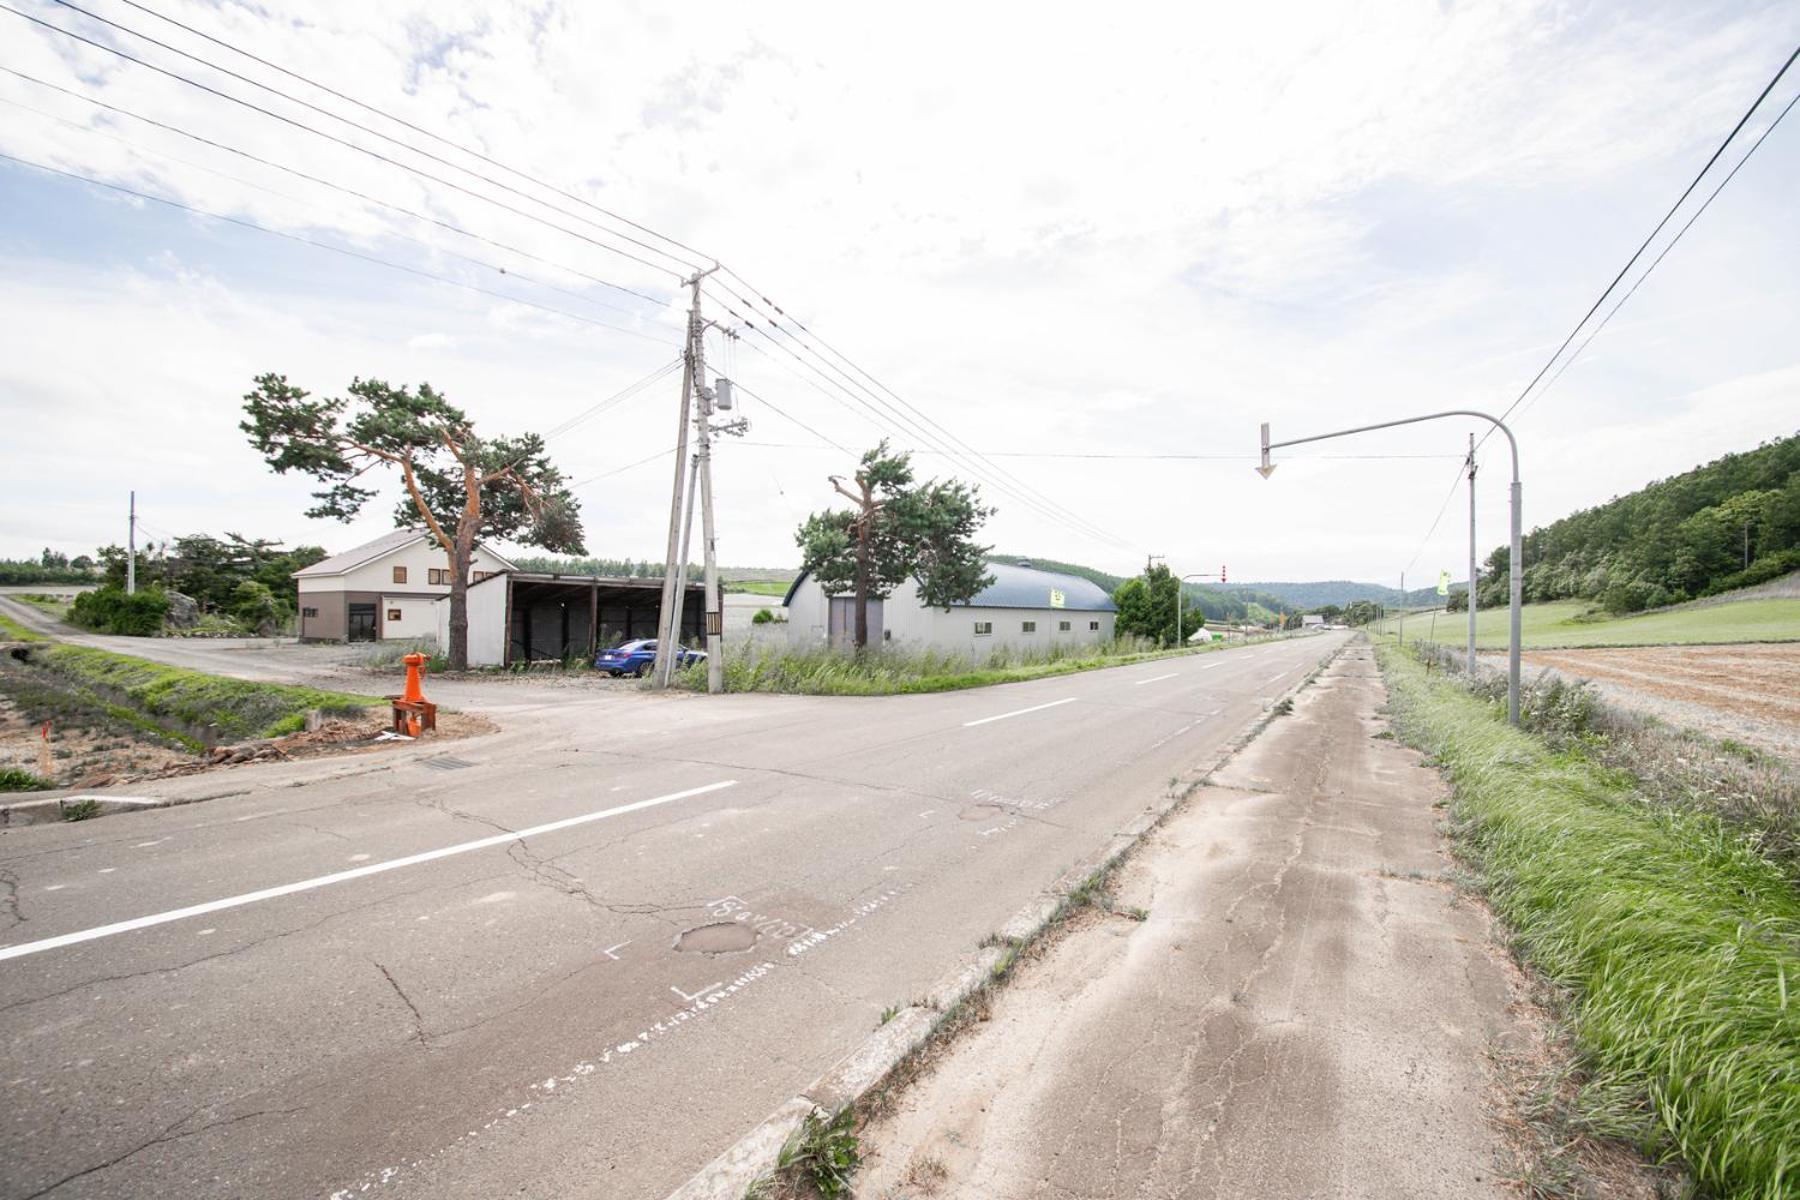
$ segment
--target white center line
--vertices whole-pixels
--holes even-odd
[[[963,723],[963,727],[973,727],[1070,703],[1075,701],[1076,697],[1069,697],[1064,699]]]
[[[0,948],[0,961],[19,957],[323,887],[504,844],[704,794],[736,785],[733,779],[632,803],[437,849],[278,886],[27,943]]]
[[[1209,670],[1225,664],[1221,663],[1212,663],[1210,664],[1205,664],[1198,669],[1202,670]]]
[[[1139,686],[1164,680],[1175,678],[1178,673],[1171,673],[1146,679],[1135,681],[1134,686]]]

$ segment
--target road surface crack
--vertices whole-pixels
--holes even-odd
[[[9,930],[26,922],[27,918],[21,912],[18,893],[19,886],[16,874],[12,870],[0,868],[0,888],[5,890],[0,896],[0,913],[9,919],[4,928]]]
[[[261,1117],[291,1115],[304,1111],[307,1106],[303,1105],[294,1108],[259,1110],[209,1122],[196,1128],[179,1133],[175,1132],[201,1109],[191,1110],[166,1127],[154,1137],[111,1158],[67,1175],[26,1196],[23,1200],[37,1200],[80,1178],[111,1168],[155,1146],[194,1137],[214,1129]]]
[[[419,1009],[386,966],[378,961],[371,960],[396,994],[411,1012],[414,1029],[414,1036],[424,1050],[432,1049],[430,1035],[426,1029],[424,1017]]]

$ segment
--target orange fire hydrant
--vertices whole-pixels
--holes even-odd
[[[423,698],[421,679],[427,656],[416,652],[405,655],[402,660],[407,669],[405,688],[401,697],[392,697],[394,732],[416,737],[426,730],[435,730],[436,705]]]

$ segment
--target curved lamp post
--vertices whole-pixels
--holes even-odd
[[[1271,443],[1269,423],[1261,424],[1261,463],[1256,469],[1267,480],[1276,466],[1270,460],[1270,450],[1443,418],[1470,417],[1487,421],[1506,436],[1511,451],[1512,475],[1510,495],[1509,616],[1508,719],[1515,727],[1519,723],[1520,695],[1522,576],[1522,493],[1517,442],[1511,430],[1499,418],[1474,410],[1450,410]],[[1472,603],[1476,580],[1472,577],[1469,582]]]
[[[1181,585],[1191,579],[1223,579],[1224,573],[1223,569],[1219,574],[1201,573],[1184,574],[1178,581],[1176,600],[1177,630],[1176,649],[1185,648],[1185,643],[1182,638],[1182,592]]]

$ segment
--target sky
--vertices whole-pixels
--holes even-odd
[[[0,557],[122,543],[133,488],[145,537],[234,532],[341,550],[391,528],[396,481],[352,524],[306,519],[311,481],[272,475],[238,430],[243,395],[265,371],[327,396],[361,376],[438,387],[492,434],[553,430],[551,457],[576,483],[591,554],[661,560],[667,529],[680,372],[618,396],[676,361],[685,320],[682,261],[727,266],[704,287],[703,314],[738,334],[708,333],[706,369],[737,380],[748,434],[717,444],[718,556],[728,566],[796,566],[795,528],[879,437],[914,452],[919,474],[973,481],[997,510],[981,535],[998,549],[1132,573],[1155,553],[1182,573],[1227,570],[1232,580],[1463,578],[1468,517],[1459,464],[1475,422],[1452,419],[1278,451],[1270,480],[1254,473],[1261,421],[1279,440],[1451,408],[1503,411],[1523,391],[1800,41],[1800,9],[1789,3],[1094,5],[794,5],[130,0],[5,0],[0,51]],[[1781,124],[1593,342],[1516,414],[1528,528],[1800,427],[1799,117]],[[1498,437],[1482,446],[1477,505],[1481,556],[1505,539],[1508,462]],[[1638,271],[1800,90],[1800,64],[1787,73]],[[745,303],[767,299],[805,327],[772,327]]]

